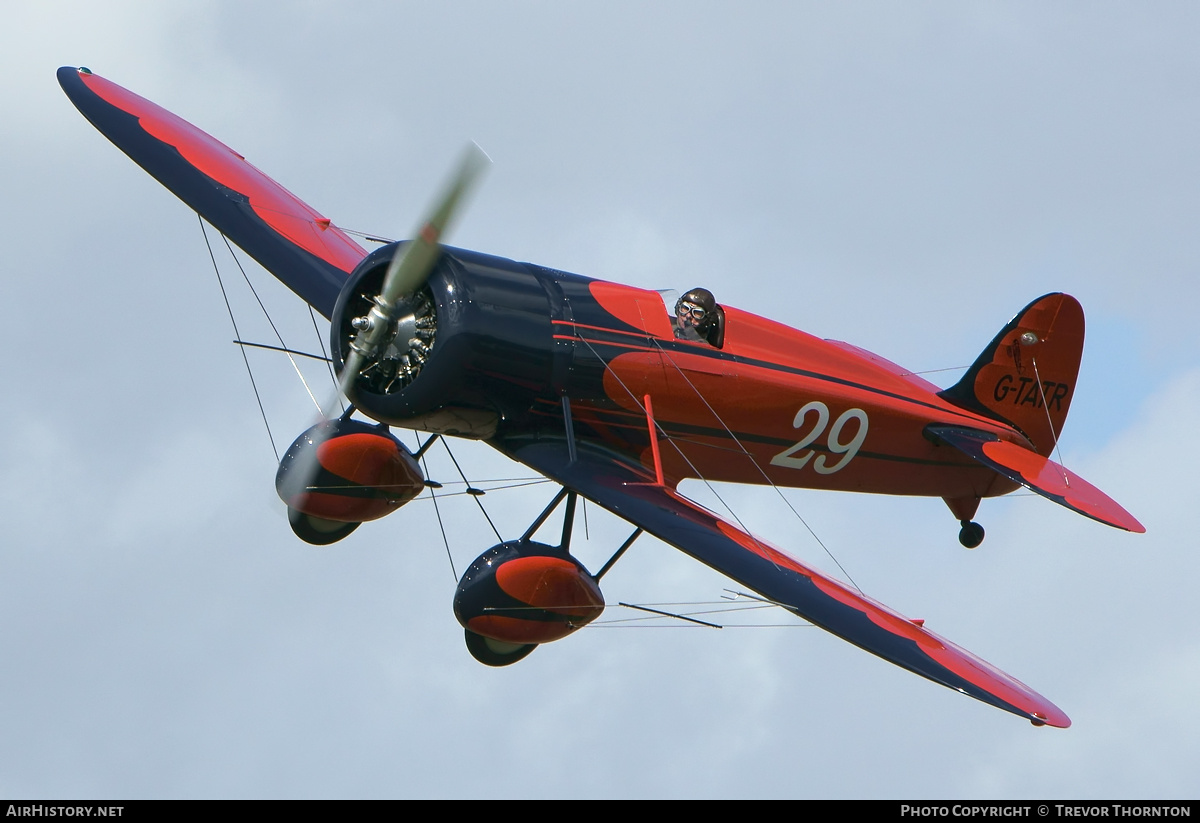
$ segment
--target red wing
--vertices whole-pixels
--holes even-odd
[[[1002,475],[1055,502],[1102,523],[1136,533],[1145,533],[1145,528],[1132,515],[1103,492],[1057,463],[1019,445],[1001,440],[992,434],[972,429],[948,426],[932,426],[927,430],[940,441],[952,446]]]
[[[646,470],[612,453],[579,443],[576,459],[570,461],[565,441],[513,439],[492,443],[508,455],[581,494],[605,508],[816,625],[888,661],[962,693],[1040,724],[1067,727],[1071,721],[1060,709],[1033,690],[974,655],[847,586],[808,567],[666,487],[656,485]]]
[[[121,150],[325,316],[329,317],[343,282],[367,252],[325,218],[215,138],[151,102],[87,70],[64,67],[57,70],[61,87],[84,116]]]

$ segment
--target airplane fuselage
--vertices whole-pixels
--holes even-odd
[[[924,432],[930,424],[969,426],[1027,445],[1022,435],[1008,425],[961,408],[938,396],[935,385],[872,353],[844,343],[822,339],[724,304],[723,347],[676,338],[672,308],[660,293],[458,249],[448,249],[429,283],[438,314],[438,334],[425,371],[408,388],[387,397],[363,397],[359,408],[385,422],[486,439],[518,433],[564,436],[563,397],[569,398],[575,437],[635,456],[651,472],[654,466],[644,399],[649,394],[659,429],[663,473],[673,484],[685,478],[862,492],[974,499],[1011,492],[1017,485],[954,450],[937,445]],[[384,247],[367,258],[351,278],[367,281],[387,263],[394,247]],[[334,310],[334,322],[355,312],[343,299]]]

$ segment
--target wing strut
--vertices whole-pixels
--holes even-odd
[[[664,486],[664,478],[659,447],[657,427],[654,419],[652,403],[650,394],[644,395],[644,404],[647,420],[656,476],[656,482],[658,486]]]
[[[593,576],[595,580],[599,581],[607,572],[623,555],[643,532],[642,528],[638,527],[596,574]]]
[[[529,541],[565,498],[566,500],[561,540],[558,548],[565,553],[569,553],[569,549],[578,494],[574,491],[564,487],[559,491],[548,505],[529,527],[520,539],[522,542]]]
[[[564,394],[561,399],[562,403],[568,453],[569,458],[571,462],[575,461],[577,457],[573,421],[571,410],[570,397]]]

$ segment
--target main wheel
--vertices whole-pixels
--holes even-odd
[[[963,546],[969,549],[973,549],[979,546],[983,542],[985,535],[985,529],[979,524],[972,521],[961,521],[961,527],[958,539]]]
[[[288,506],[288,520],[294,533],[302,540],[313,545],[328,545],[343,539],[355,530],[361,524],[356,522],[349,522],[333,521],[315,517],[296,510]]]
[[[477,634],[469,630],[464,630],[467,649],[476,660],[488,666],[499,667],[510,665],[523,659],[536,649],[538,644],[517,644],[500,641]]]

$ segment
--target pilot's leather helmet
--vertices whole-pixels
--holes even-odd
[[[708,329],[715,320],[716,302],[714,296],[709,290],[702,288],[694,288],[683,295],[677,302],[675,309],[677,316],[690,315],[697,329],[702,331]]]

